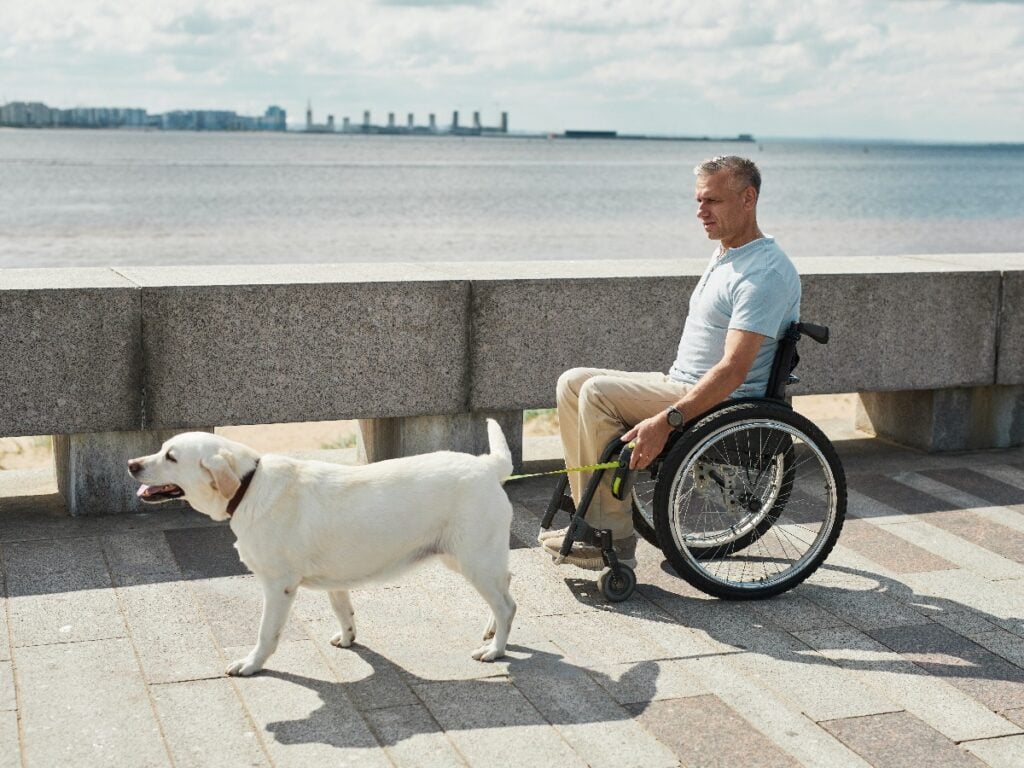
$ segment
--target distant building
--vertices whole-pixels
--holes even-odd
[[[145,110],[120,108],[85,108],[59,109],[51,108],[42,103],[12,102],[0,108],[0,125],[12,127],[77,127],[100,128],[127,127],[146,127],[148,123],[148,116]]]
[[[77,107],[69,109],[53,109],[41,103],[13,102],[0,107],[0,126],[28,128],[52,127],[99,128],[155,128],[168,130],[221,131],[250,131],[255,130],[284,131],[287,127],[285,110],[275,106],[269,107],[263,117],[241,116],[232,111],[216,110],[194,110],[169,112],[162,115],[151,115],[141,108]]]
[[[285,110],[277,106],[269,106],[261,120],[261,127],[263,130],[284,131],[287,129],[287,114]]]

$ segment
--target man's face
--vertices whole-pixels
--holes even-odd
[[[731,247],[731,241],[747,231],[755,219],[756,192],[753,187],[747,187],[738,191],[740,184],[735,181],[729,171],[720,171],[712,175],[701,175],[697,177],[696,186],[697,216],[700,220],[709,239],[721,241],[727,247]]]

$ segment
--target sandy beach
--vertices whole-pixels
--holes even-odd
[[[357,421],[324,421],[300,423],[219,427],[217,433],[250,446],[259,452],[285,452],[348,448],[356,446],[358,427]],[[812,420],[834,439],[852,430],[857,397],[854,393],[794,397],[794,408]],[[35,468],[47,466],[52,462],[51,440],[48,436],[0,438],[0,470]],[[529,411],[524,422],[524,439],[557,435],[557,417],[554,411]]]

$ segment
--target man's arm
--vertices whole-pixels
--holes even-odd
[[[724,400],[744,382],[760,348],[766,337],[753,332],[735,329],[731,329],[727,332],[723,356],[675,406],[688,421],[703,413]],[[631,457],[631,468],[645,468],[656,458],[663,448],[672,430],[665,417],[664,410],[636,425],[623,436],[622,441],[636,440],[636,444]]]

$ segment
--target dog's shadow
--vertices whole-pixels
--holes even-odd
[[[343,652],[356,653],[374,672],[359,681],[342,683],[315,679],[288,672],[265,670],[259,674],[305,687],[318,695],[322,705],[305,718],[268,723],[266,729],[279,744],[290,745],[318,742],[338,748],[393,746],[413,736],[486,727],[605,722],[630,719],[645,708],[647,703],[620,705],[613,703],[616,691],[627,692],[629,701],[650,702],[655,696],[659,667],[656,661],[637,662],[616,680],[603,673],[569,664],[560,655],[521,646],[509,645],[507,650],[515,655],[503,660],[504,671],[485,678],[458,680],[435,680],[423,678],[407,671],[365,646],[355,645]],[[604,688],[602,707],[565,706],[565,698],[550,687],[560,685],[579,693],[578,686]],[[397,679],[408,689],[408,701],[374,709],[372,702],[375,692],[393,698]],[[359,721],[357,709],[370,727],[374,741]],[[425,710],[420,700],[429,700],[429,711]]]

